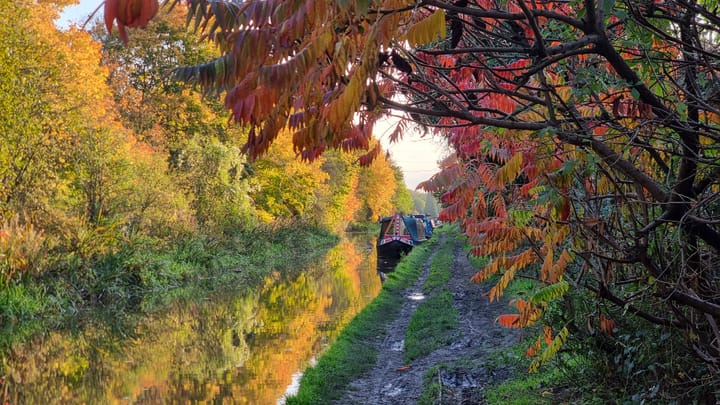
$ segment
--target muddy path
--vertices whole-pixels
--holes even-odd
[[[469,282],[471,277],[475,273],[458,241],[442,240],[424,264],[422,273],[417,282],[404,293],[406,297],[422,292],[422,287],[428,276],[432,260],[442,243],[454,243],[454,256],[448,288],[453,297],[453,304],[459,315],[458,331],[452,343],[408,364],[403,364],[403,348],[406,329],[419,302],[411,299],[405,300],[398,317],[390,323],[384,335],[376,336],[374,341],[367,343],[374,345],[378,353],[376,366],[351,384],[337,404],[417,404],[422,394],[425,373],[435,366],[441,366],[434,380],[440,387],[433,396],[432,403],[455,404],[483,404],[485,388],[498,383],[512,376],[514,370],[498,361],[498,353],[518,341],[518,333],[495,324],[495,320],[498,315],[509,312],[505,302],[490,303],[483,295],[491,286]]]

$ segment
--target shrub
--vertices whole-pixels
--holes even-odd
[[[42,230],[36,228],[32,223],[20,220],[19,214],[3,222],[0,227],[0,284],[7,286],[15,280],[21,279],[27,275],[35,275],[40,273],[44,267],[45,238]]]

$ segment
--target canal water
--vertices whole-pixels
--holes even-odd
[[[345,325],[377,295],[381,287],[376,265],[374,239],[364,236],[344,240],[323,259],[289,279],[275,274],[266,278],[262,286],[253,291],[241,294],[222,293],[200,302],[180,302],[161,312],[149,315],[125,330],[101,321],[88,322],[84,328],[49,333],[17,346],[2,359],[6,377],[0,384],[0,403],[19,404],[54,404],[59,403],[114,404],[188,403],[276,404],[284,402],[284,395],[296,388],[300,375],[334,340]]]

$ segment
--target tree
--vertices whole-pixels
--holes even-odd
[[[179,8],[169,12],[161,12],[143,31],[131,31],[132,42],[124,45],[115,37],[102,37],[103,49],[103,64],[110,69],[109,82],[124,125],[135,133],[138,139],[169,155],[170,164],[176,167],[182,164],[178,159],[186,143],[198,134],[212,135],[222,142],[239,143],[245,135],[240,128],[225,125],[227,121],[227,113],[215,97],[203,97],[201,92],[186,88],[169,79],[168,74],[175,66],[196,63],[215,56],[215,52],[185,28],[183,13]],[[100,28],[96,26],[95,35],[99,37]]]
[[[426,199],[424,195],[425,193],[419,191],[413,190],[411,193],[413,200],[413,211],[417,213],[421,213],[425,212],[425,209]]]
[[[179,8],[174,10],[163,10],[144,30],[127,33],[133,39],[125,45],[115,37],[103,37],[103,62],[110,70],[109,81],[123,125],[132,130],[138,140],[166,158],[167,167],[157,169],[174,178],[175,183],[186,195],[194,212],[195,219],[205,232],[236,232],[252,224],[252,210],[245,168],[248,162],[238,153],[237,146],[246,136],[242,128],[225,125],[228,118],[227,112],[217,98],[194,89],[185,88],[169,78],[168,74],[174,66],[197,62],[214,56],[215,52],[185,28],[183,11]],[[94,33],[99,36],[98,26]],[[144,217],[135,215],[136,220]]]
[[[54,105],[53,101],[60,97],[57,85],[60,81],[61,72],[57,63],[43,63],[44,57],[55,54],[47,39],[38,30],[43,21],[42,10],[33,10],[28,5],[4,3],[0,7],[0,15],[3,21],[17,21],[17,24],[0,24],[0,74],[3,78],[0,88],[0,198],[2,202],[0,215],[9,218],[15,212],[25,211],[29,216],[43,207],[43,201],[56,190],[58,179],[57,173],[61,168],[67,138],[61,135],[64,130],[54,121],[62,119],[58,116],[59,109],[67,107]]]
[[[387,158],[385,154],[380,154],[379,157],[360,170],[359,182],[357,192],[362,205],[357,217],[357,222],[372,222],[377,221],[379,217],[390,215],[397,209],[394,202],[398,187],[404,187],[404,183],[398,183],[396,179],[396,175],[391,162]]]
[[[356,216],[361,204],[357,194],[359,179],[359,167],[357,163],[357,157],[350,153],[330,150],[323,155],[322,169],[328,176],[328,193],[318,204],[319,210],[323,212],[322,217],[327,228],[339,232],[344,231]]]
[[[392,203],[398,212],[408,213],[412,212],[413,204],[412,195],[411,197],[410,191],[405,184],[404,175],[400,166],[391,161],[389,162],[395,176],[396,188]]]
[[[434,218],[438,216],[438,205],[433,194],[429,193],[425,193],[425,208],[423,212],[427,215]]]
[[[263,157],[258,159],[253,163],[254,173],[251,183],[256,186],[251,195],[261,216],[269,221],[279,219],[309,219],[313,214],[322,217],[323,213],[318,211],[318,203],[328,192],[328,174],[321,170],[322,162],[318,161],[311,164],[306,164],[300,161],[293,152],[290,139],[286,137],[277,141]]]
[[[710,1],[608,2],[590,0],[556,1],[478,1],[290,2],[273,0],[235,4],[190,0],[189,16],[197,28],[218,44],[224,55],[206,64],[176,69],[176,77],[216,90],[227,89],[226,104],[236,121],[251,128],[245,151],[254,156],[264,153],[287,124],[294,130],[293,143],[304,159],[316,159],[325,149],[350,145],[368,150],[363,163],[379,155],[379,149],[368,144],[373,124],[385,110],[401,113],[395,136],[400,136],[410,119],[436,129],[452,144],[456,155],[444,161],[445,170],[424,185],[428,191],[443,192],[443,219],[461,221],[477,255],[491,255],[494,261],[476,276],[477,281],[500,272],[501,277],[489,296],[497,299],[516,274],[523,272],[545,286],[529,301],[516,301],[519,312],[500,321],[518,327],[539,321],[543,309],[572,289],[588,289],[583,299],[593,303],[584,314],[568,314],[557,326],[561,329],[539,359],[544,360],[559,348],[581,319],[589,319],[608,333],[608,315],[638,319],[684,333],[688,350],[702,362],[717,384],[720,373],[720,304],[717,284],[720,243],[717,196],[720,167],[716,153],[720,137],[717,78],[719,21]]]

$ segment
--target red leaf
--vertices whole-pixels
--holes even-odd
[[[140,27],[144,28],[152,18],[156,15],[159,8],[158,0],[106,0],[104,7],[104,21],[109,34],[112,32],[113,21],[117,21],[119,34],[124,43],[129,42],[125,28],[127,27],[134,28]]]
[[[505,314],[497,317],[496,322],[503,326],[511,328],[518,328],[521,326],[519,325],[520,315],[518,314]]]

